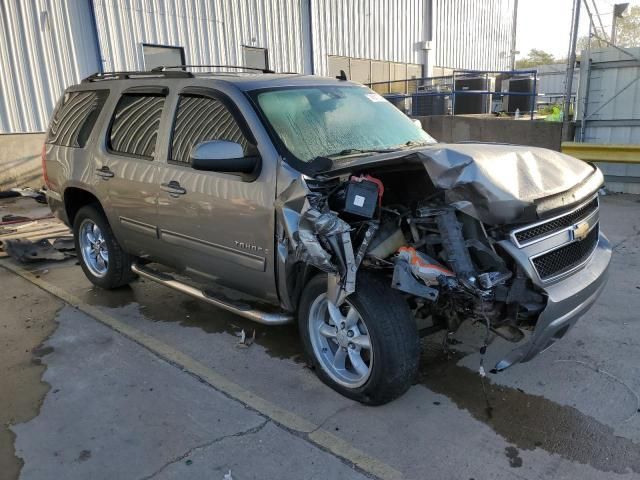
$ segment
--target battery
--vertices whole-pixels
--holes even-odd
[[[369,219],[373,217],[377,206],[379,193],[377,184],[366,180],[355,181],[353,180],[346,184],[344,197],[345,203],[342,210],[347,213]]]

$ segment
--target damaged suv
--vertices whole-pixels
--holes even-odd
[[[480,322],[487,331],[518,344],[495,367],[496,371],[531,359],[565,334],[595,301],[605,284],[612,249],[599,227],[598,191],[604,178],[596,167],[557,152],[521,146],[489,144],[439,144],[379,94],[350,81],[288,74],[193,73],[167,68],[159,71],[97,74],[68,89],[55,110],[43,152],[43,164],[49,204],[56,215],[73,228],[82,269],[94,284],[110,290],[142,276],[257,322],[274,325],[297,321],[307,356],[321,380],[344,395],[367,404],[383,404],[407,391],[418,371],[419,336],[441,330],[453,334],[463,322]]]

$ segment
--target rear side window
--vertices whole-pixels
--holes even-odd
[[[173,130],[170,160],[175,163],[190,164],[190,153],[192,148],[201,142],[215,140],[224,140],[236,142],[242,146],[246,156],[255,155],[255,147],[249,143],[232,114],[222,101],[210,97],[183,95],[180,97]]]
[[[114,112],[108,137],[108,143],[110,150],[117,153],[149,159],[153,159],[161,116],[165,100],[165,96],[142,94],[124,94],[119,101]]]
[[[86,144],[100,112],[108,95],[108,91],[83,91],[66,93],[56,108],[50,125],[46,142],[60,146],[83,148]]]

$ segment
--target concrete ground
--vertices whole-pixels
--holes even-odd
[[[485,398],[478,374],[480,332],[469,326],[459,333],[461,354],[442,355],[438,338],[427,338],[419,381],[401,398],[383,407],[366,407],[345,399],[321,384],[303,362],[295,327],[261,327],[150,282],[140,281],[110,293],[92,287],[73,260],[26,267],[1,259],[0,361],[9,368],[0,371],[0,420],[11,427],[0,432],[0,478],[15,478],[22,462],[21,479],[131,478],[282,479],[318,478],[501,479],[623,479],[640,478],[640,321],[640,197],[616,195],[602,198],[602,227],[615,247],[609,284],[596,305],[560,343],[530,362],[488,377]],[[256,331],[256,342],[248,348],[238,346],[238,333]],[[489,349],[489,362],[510,346],[496,340]],[[37,335],[28,323],[40,325]],[[53,331],[39,348],[34,347]]]

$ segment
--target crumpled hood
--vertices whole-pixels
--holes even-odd
[[[598,189],[603,184],[603,177],[598,169],[587,163],[567,155],[543,148],[498,144],[463,143],[459,144],[436,144],[407,152],[403,157],[416,159],[423,164],[435,186],[445,191],[445,200],[462,211],[486,223],[494,225],[534,221],[549,211],[576,203]],[[339,169],[356,168],[369,164],[385,163],[391,160],[391,154],[384,158],[356,159],[339,165]]]

